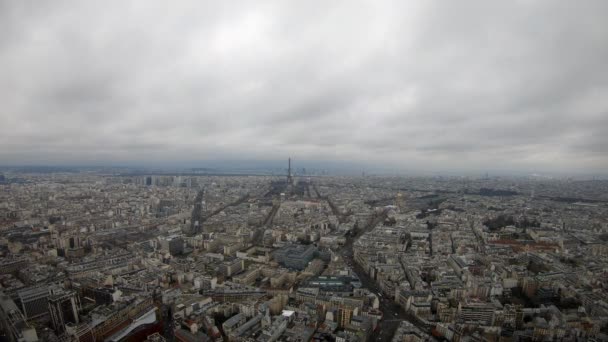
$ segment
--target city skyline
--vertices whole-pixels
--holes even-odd
[[[608,38],[608,1],[525,0],[505,1],[378,0],[374,1],[161,1],[135,0],[33,2],[24,0],[0,2],[0,342],[193,342],[434,342],[608,341]]]
[[[213,161],[276,161],[290,155],[300,161],[356,163],[358,169],[428,172],[454,171],[464,173],[509,170],[514,172],[603,173],[608,169],[607,102],[608,77],[604,66],[608,51],[608,33],[603,15],[608,4],[591,0],[582,5],[569,2],[514,2],[495,4],[476,1],[451,4],[432,2],[345,4],[310,3],[296,6],[279,2],[252,4],[185,2],[167,8],[147,2],[70,3],[36,4],[25,2],[2,3],[0,13],[0,27],[5,34],[0,44],[0,99],[3,104],[0,129],[0,165],[57,165],[202,166]]]

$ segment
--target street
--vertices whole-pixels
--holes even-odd
[[[403,309],[391,299],[382,294],[380,297],[380,309],[383,313],[383,318],[378,324],[378,328],[373,332],[370,341],[390,341],[402,320],[408,321],[422,329],[423,331],[428,332],[428,330],[417,322],[410,319]],[[367,231],[371,231],[374,227],[385,219],[387,215],[386,211],[373,216],[363,229],[362,229],[354,236],[347,236],[347,240],[345,244],[338,252],[344,260],[346,264],[351,266],[351,267],[362,283],[362,287],[366,288],[377,294],[381,294],[381,290],[376,283],[354,259],[353,245],[358,238]]]

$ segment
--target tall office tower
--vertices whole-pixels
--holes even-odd
[[[46,286],[34,286],[36,287],[31,287],[18,291],[18,298],[21,303],[22,309],[23,314],[27,320],[29,320],[43,316],[48,314],[47,305],[47,300],[49,296],[49,288]]]
[[[400,192],[396,195],[395,204],[396,205],[400,212],[402,212],[405,210],[406,206],[406,202],[404,197],[402,193]]]
[[[51,295],[48,300],[48,307],[54,329],[57,333],[61,333],[65,332],[66,324],[71,323],[78,324],[80,320],[78,312],[80,305],[79,299],[75,291],[60,291]]]
[[[338,321],[339,327],[344,327],[349,324],[350,324],[353,314],[354,310],[350,307],[346,306],[342,306],[338,308]]]

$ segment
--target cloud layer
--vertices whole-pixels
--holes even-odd
[[[37,163],[146,162],[198,161],[209,159],[278,159],[290,155],[300,159],[333,159],[412,169],[500,169],[580,171],[602,171],[608,169],[608,26],[606,1],[456,1],[394,1],[216,2],[86,1],[68,2],[0,1],[0,164]]]

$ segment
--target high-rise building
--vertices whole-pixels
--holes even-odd
[[[406,206],[406,202],[404,197],[402,193],[400,192],[396,195],[395,204],[396,205],[399,211],[401,211],[405,210]]]
[[[178,235],[172,235],[166,237],[160,238],[160,244],[162,249],[169,252],[173,256],[182,254],[184,249],[184,241],[182,237]]]
[[[47,301],[50,294],[48,286],[37,286],[25,289],[18,292],[18,298],[21,303],[22,309],[23,314],[27,320],[43,316],[48,314],[48,308]]]
[[[183,254],[184,246],[184,242],[182,238],[181,237],[177,237],[172,239],[169,241],[169,251],[171,255],[178,255]]]
[[[61,333],[65,332],[65,328],[68,323],[78,324],[80,320],[78,312],[80,307],[79,299],[75,291],[59,291],[52,294],[48,299],[48,306],[52,324],[56,332]]]
[[[352,308],[345,306],[338,308],[338,319],[337,321],[340,327],[342,328],[350,324],[351,320],[353,316],[353,312],[354,312]]]

